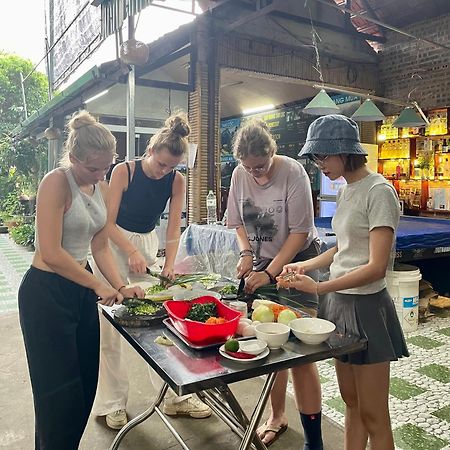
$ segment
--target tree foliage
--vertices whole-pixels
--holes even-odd
[[[0,53],[0,211],[4,216],[17,214],[19,194],[34,195],[43,170],[46,166],[46,157],[47,151],[45,142],[41,143],[32,138],[20,140],[14,139],[13,131],[24,119],[24,113],[20,77],[21,72],[25,77],[33,68],[32,62],[15,55]],[[25,94],[29,116],[45,104],[47,100],[47,77],[41,73],[35,72],[25,81]]]
[[[15,55],[0,53],[0,135],[10,132],[24,119],[21,85],[20,80],[20,72],[25,76],[34,68],[32,62]],[[25,95],[29,116],[46,103],[47,99],[47,88],[48,84],[46,76],[39,72],[35,72],[24,82],[25,90]]]

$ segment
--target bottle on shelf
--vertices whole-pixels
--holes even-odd
[[[438,162],[436,169],[436,176],[442,178],[444,175],[444,162],[442,157],[439,157]]]
[[[450,158],[446,157],[444,162],[443,163],[443,176],[446,178],[450,178]]]
[[[444,139],[442,145],[442,153],[448,153],[449,151],[449,147],[447,139]]]
[[[213,190],[209,190],[209,191],[206,197],[207,217],[207,223],[208,225],[217,223],[217,201],[216,196]]]

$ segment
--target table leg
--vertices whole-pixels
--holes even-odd
[[[164,383],[154,403],[145,411],[130,421],[119,431],[111,445],[109,450],[117,450],[121,442],[127,433],[136,426],[144,421],[152,415],[163,400],[168,388],[168,384]]]
[[[250,423],[245,432],[243,439],[239,448],[239,450],[248,450],[251,444],[252,439],[262,415],[276,377],[276,372],[268,374],[259,398],[250,420]]]
[[[221,387],[199,392],[197,394],[214,412],[225,424],[229,426],[231,430],[239,436],[242,440],[246,430],[249,425],[249,421],[245,413],[240,406],[230,389],[226,385]],[[251,449],[262,450],[267,450],[267,448],[256,434],[253,437],[253,444],[251,444]],[[217,395],[213,393],[217,391]]]

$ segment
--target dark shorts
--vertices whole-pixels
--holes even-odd
[[[393,301],[387,290],[383,290],[373,294],[360,295],[354,294],[330,293],[320,298],[319,305],[318,317],[328,320],[335,323],[337,333],[355,335],[367,339],[368,344],[366,350],[356,353],[337,357],[338,360],[352,364],[371,364],[389,361],[394,361],[403,356],[409,356],[409,354]]]

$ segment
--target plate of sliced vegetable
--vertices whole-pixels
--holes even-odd
[[[255,355],[247,353],[241,351],[233,352],[225,350],[225,345],[222,345],[219,349],[220,355],[227,359],[237,362],[242,363],[250,363],[265,358],[271,351],[267,348],[259,354]]]
[[[138,327],[149,326],[156,322],[161,322],[168,315],[160,302],[159,304],[146,299],[130,299],[132,298],[123,300],[122,306],[118,307],[114,312],[114,318],[121,326]]]

